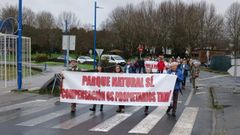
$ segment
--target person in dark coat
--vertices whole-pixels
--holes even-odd
[[[185,89],[186,81],[187,76],[188,78],[188,73],[190,70],[190,69],[189,65],[188,65],[186,60],[183,60],[183,62],[180,66],[180,70],[182,71],[183,77],[182,88]]]
[[[177,77],[177,79],[174,87],[173,96],[173,104],[169,106],[166,113],[168,114],[166,115],[171,115],[169,114],[172,109],[172,116],[175,117],[176,117],[176,113],[178,98],[179,92],[181,92],[181,84],[183,80],[183,76],[181,70],[176,67],[178,67],[178,63],[177,62],[173,62],[172,64],[171,62],[171,68],[168,72],[168,74],[176,75]]]
[[[104,69],[100,63],[97,67],[97,72],[99,73],[104,72]],[[94,104],[92,108],[88,109],[91,111],[96,111],[96,104]],[[103,109],[103,105],[100,105],[100,110],[102,113]]]

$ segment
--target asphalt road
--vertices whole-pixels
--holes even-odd
[[[3,105],[0,104],[0,135],[100,135],[115,135],[138,134],[163,135],[173,134],[180,135],[187,135],[191,134],[196,135],[206,135],[212,133],[212,110],[210,106],[209,92],[207,86],[202,85],[197,92],[192,92],[189,82],[187,89],[183,91],[183,95],[179,95],[179,100],[177,112],[177,117],[167,116],[165,113],[167,108],[159,107],[150,107],[150,112],[146,117],[144,113],[144,107],[127,107],[124,114],[117,114],[116,112],[117,106],[104,106],[104,110],[101,114],[99,107],[95,113],[90,112],[89,109],[92,105],[83,105],[79,104],[76,114],[70,114],[70,105],[65,103],[58,103],[58,98],[50,98],[35,96],[37,97],[23,99],[16,102],[7,102]]]

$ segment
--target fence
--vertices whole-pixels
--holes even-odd
[[[0,88],[15,87],[17,86],[17,44],[18,36],[14,35],[6,34],[1,34],[0,32]],[[22,74],[24,78],[23,81],[23,86],[25,85],[29,85],[31,80],[31,38],[27,37],[23,37],[22,40]]]

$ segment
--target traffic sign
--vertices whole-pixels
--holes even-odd
[[[99,57],[101,56],[104,50],[105,49],[96,49],[96,51]]]

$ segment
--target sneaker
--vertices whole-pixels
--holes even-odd
[[[103,108],[100,108],[100,112],[104,111],[103,110]]]
[[[125,109],[123,107],[121,110],[121,113],[124,113],[125,111]]]
[[[97,110],[95,108],[91,108],[88,110],[93,111],[95,112]]]
[[[119,108],[115,111],[118,113],[122,112],[121,111],[121,109]]]

